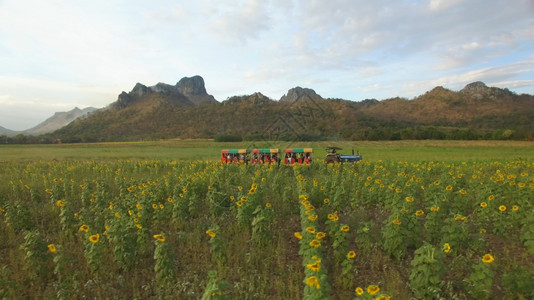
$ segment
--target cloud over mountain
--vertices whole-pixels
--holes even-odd
[[[167,1],[94,1],[78,3],[62,0],[52,2],[4,0],[0,4],[0,105],[9,101],[19,103],[31,101],[45,107],[42,118],[61,107],[103,107],[125,86],[132,86],[137,82],[172,82],[178,74],[201,74],[210,81],[211,93],[218,99],[259,90],[271,97],[278,98],[285,93],[288,86],[312,86],[320,93],[353,100],[372,98],[382,99],[397,96],[414,97],[437,85],[456,90],[471,82],[479,80],[495,86],[514,88],[517,93],[534,93],[532,61],[534,44],[534,5],[531,0],[515,0],[511,2],[475,0],[323,1],[291,1],[275,0],[259,1],[201,0],[179,4]],[[23,111],[24,105],[14,104],[6,107],[7,128],[19,121],[7,117]],[[43,87],[46,82],[56,83]]]

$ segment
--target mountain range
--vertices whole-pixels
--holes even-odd
[[[472,82],[459,91],[454,91],[441,87],[437,87],[413,99],[398,97],[384,100],[368,99],[360,101],[324,98],[311,89],[299,87],[292,88],[278,100],[271,99],[259,92],[249,95],[234,96],[220,102],[207,93],[203,78],[199,76],[183,78],[174,85],[159,83],[153,86],[146,86],[138,82],[130,92],[119,93],[116,101],[103,108],[78,118],[57,130],[40,136],[36,142],[50,142],[55,141],[72,142],[121,141],[181,138],[209,138],[229,136],[252,140],[276,139],[291,140],[337,139],[369,140],[384,139],[510,139],[534,139],[534,96],[526,94],[518,95],[506,89],[486,86],[483,82]]]
[[[98,109],[97,108],[89,107],[81,109],[77,107],[69,111],[65,112],[57,112],[52,116],[48,118],[44,121],[33,127],[29,129],[21,131],[16,131],[5,128],[0,126],[0,135],[10,136],[14,136],[18,134],[27,135],[32,135],[32,136],[50,133],[65,126],[71,122],[78,118],[86,115]]]

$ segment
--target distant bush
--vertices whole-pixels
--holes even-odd
[[[240,135],[226,134],[222,134],[220,135],[216,135],[214,139],[215,142],[239,142],[243,141],[243,139]]]

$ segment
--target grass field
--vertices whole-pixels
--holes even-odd
[[[208,140],[183,140],[177,141],[114,143],[38,145],[0,145],[0,161],[73,160],[84,160],[93,159],[97,160],[122,159],[135,159],[144,160],[148,159],[167,160],[219,160],[220,149],[231,148],[273,148],[310,147],[314,148],[316,158],[323,159],[326,153],[325,147],[331,145],[338,146],[344,149],[343,153],[350,153],[352,149],[359,151],[365,160],[373,161],[380,160],[449,160],[453,161],[479,159],[534,159],[534,142],[512,141],[385,141],[371,142],[367,141],[359,142],[305,142],[299,143],[277,142],[256,142],[218,143]]]
[[[359,299],[519,299],[534,299],[534,144],[529,142],[447,141],[349,142],[284,144],[270,143],[218,143],[204,140],[56,145],[0,145],[0,298],[51,299]],[[292,166],[223,164],[218,162],[221,148],[313,147],[319,162],[308,166]],[[321,162],[327,145],[339,146],[348,154],[354,146],[365,159],[357,164],[327,165]]]

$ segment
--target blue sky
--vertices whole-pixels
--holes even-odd
[[[340,98],[357,101],[369,98],[384,99],[397,96],[413,98],[437,86],[458,90],[473,81],[484,81],[488,86],[505,87],[517,93],[534,94],[534,0],[375,0],[306,0],[217,0],[176,1],[162,0],[90,0],[71,1],[65,0],[0,0],[0,126],[15,130],[23,130],[35,126],[56,112],[91,106],[101,108],[116,100],[121,91],[130,91],[137,82],[150,86],[160,82],[174,84],[184,77],[199,75],[204,78],[207,91],[220,101],[232,96],[259,92],[277,100],[291,88],[298,86],[311,88],[325,98]]]

